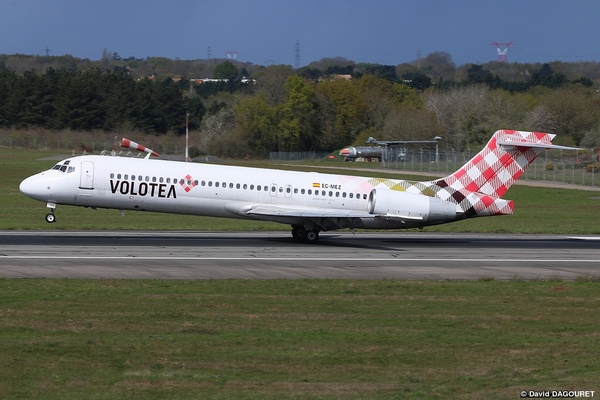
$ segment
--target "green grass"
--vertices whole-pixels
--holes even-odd
[[[59,205],[56,211],[57,222],[51,225],[46,223],[43,218],[47,211],[45,204],[30,199],[20,193],[18,187],[23,178],[54,166],[55,162],[40,159],[55,154],[47,151],[0,148],[0,169],[2,176],[0,183],[0,230],[29,230],[33,229],[74,230],[115,229],[172,230],[289,230],[288,226],[265,222],[237,220],[153,213],[127,212],[125,218],[116,210],[95,210]],[[600,234],[600,192],[521,186],[513,186],[505,197],[516,201],[515,214],[511,216],[480,218],[425,229],[428,231],[466,232]],[[395,174],[345,170],[333,172],[349,174],[425,180],[432,178],[413,176],[399,176]],[[284,166],[278,164],[277,168],[295,168],[332,173],[330,169],[307,166]],[[252,162],[247,165],[275,167],[267,163]]]
[[[578,389],[598,390],[599,359],[597,355],[600,299],[597,282],[586,280],[570,282],[480,280],[474,282],[314,280],[229,281],[19,280],[0,280],[2,299],[0,326],[0,398],[90,399],[139,398],[284,399],[435,399],[518,398],[521,390]]]

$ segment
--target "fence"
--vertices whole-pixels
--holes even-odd
[[[526,180],[545,181],[568,184],[600,187],[600,164],[592,151],[558,150],[543,151],[529,167],[520,179]],[[460,151],[450,150],[440,150],[424,148],[420,149],[403,149],[388,149],[378,166],[387,169],[399,170],[412,172],[444,175],[449,174],[457,170],[474,156],[481,149]],[[298,161],[306,159],[327,160],[330,153],[270,153],[270,161]]]
[[[17,136],[13,137],[0,137],[0,146],[9,148],[18,147],[31,149],[54,150],[63,152],[66,150],[75,155],[83,154],[84,151],[91,153],[98,154],[106,150],[113,150],[115,144],[114,140],[91,139],[85,141],[85,144],[75,138],[63,137],[46,137],[42,138],[36,137]],[[185,146],[171,143],[160,143],[144,142],[143,145],[154,150],[160,154],[181,155],[185,154]],[[117,150],[127,151],[126,149],[118,148]]]
[[[542,152],[521,178],[521,179],[562,183],[567,184],[600,187],[600,163],[595,153],[590,150],[585,151],[565,150],[549,150]],[[446,150],[438,150],[429,148],[413,149],[409,148],[387,154],[378,166],[388,169],[408,171],[418,173],[433,173],[443,175],[454,172],[474,156],[480,149],[468,149],[464,151]],[[9,147],[19,147],[63,151],[67,149],[74,154],[83,154],[84,146],[74,138],[40,138],[23,136],[21,137],[0,137],[0,146]],[[299,161],[307,159],[320,160],[328,160],[331,153],[321,152],[306,152],[290,153],[270,153],[270,161],[274,162],[287,161]],[[145,143],[143,144],[161,154],[178,155],[183,155],[185,149],[184,145],[169,143]],[[84,150],[98,154],[104,150],[113,150],[114,143],[107,140],[88,140]]]

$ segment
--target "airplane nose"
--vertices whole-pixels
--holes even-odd
[[[20,185],[19,189],[22,193],[31,198],[38,200],[45,195],[44,190],[45,187],[43,182],[41,182],[38,176],[34,175],[23,180]]]
[[[20,183],[19,189],[21,192],[29,197],[32,197],[35,190],[36,185],[35,185],[33,177],[29,177],[25,179]]]

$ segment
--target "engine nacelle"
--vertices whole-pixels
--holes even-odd
[[[376,215],[382,215],[390,217],[413,219],[419,219],[429,224],[435,223],[439,223],[456,219],[456,205],[436,198],[414,193],[385,189],[373,189],[369,195],[368,206],[368,213]]]

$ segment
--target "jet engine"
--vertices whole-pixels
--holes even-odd
[[[456,205],[440,199],[419,194],[386,189],[373,189],[370,193],[368,203],[368,213],[376,215],[380,215],[389,219],[397,219],[420,220],[429,224],[440,223],[455,219],[457,214],[456,209]]]

